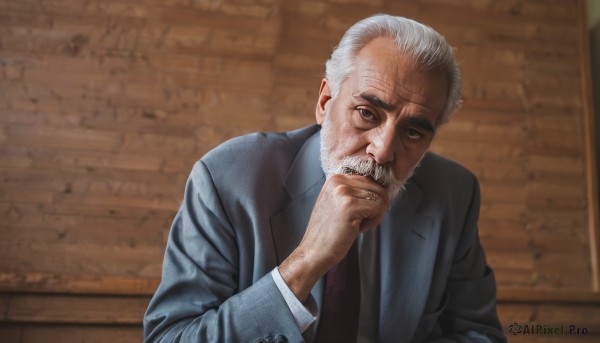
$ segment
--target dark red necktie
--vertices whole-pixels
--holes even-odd
[[[360,279],[357,244],[355,242],[344,259],[330,270],[326,275],[326,284],[321,316],[317,333],[314,341],[320,343],[338,342],[342,343],[351,342],[356,342],[357,338],[358,324],[360,305]]]

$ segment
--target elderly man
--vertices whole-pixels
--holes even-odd
[[[436,132],[454,110],[459,98],[460,74],[451,49],[442,36],[430,28],[409,19],[380,15],[361,20],[347,31],[326,65],[326,77],[322,80],[316,107],[316,125],[285,133],[257,133],[233,139],[214,149],[195,164],[187,184],[184,201],[173,223],[165,254],[162,281],[146,313],[144,324],[146,342],[357,342],[422,342],[426,341],[495,342],[505,341],[496,315],[495,283],[492,271],[487,266],[477,232],[479,193],[477,179],[463,167],[427,151]]]

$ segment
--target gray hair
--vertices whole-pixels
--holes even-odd
[[[424,70],[441,69],[445,71],[448,82],[448,90],[446,106],[440,117],[439,126],[447,121],[456,108],[460,100],[460,70],[454,56],[452,49],[443,37],[430,27],[406,18],[380,14],[361,20],[350,28],[344,35],[339,44],[332,53],[331,57],[326,63],[326,77],[329,82],[333,99],[337,97],[341,83],[353,73],[355,58],[359,51],[371,41],[377,37],[386,36],[394,39],[398,48],[401,53],[407,53],[413,57],[417,66]]]

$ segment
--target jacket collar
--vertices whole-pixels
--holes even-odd
[[[283,185],[289,194],[292,201],[306,192],[318,183],[324,184],[325,176],[320,163],[320,130],[309,137],[298,153],[287,174],[283,182]]]
[[[282,184],[290,196],[290,202],[278,213],[271,218],[271,227],[277,254],[278,263],[282,262],[299,244],[303,236],[316,200],[325,181],[325,176],[321,167],[319,155],[320,147],[320,132],[317,132],[308,138],[300,150],[290,168]]]

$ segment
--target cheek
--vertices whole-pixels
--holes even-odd
[[[340,146],[342,147],[346,156],[354,155],[361,156],[366,155],[366,152],[369,141],[367,136],[363,133],[353,131],[349,132],[341,142]]]
[[[360,155],[364,154],[365,150],[365,146],[361,144],[359,140],[353,139],[344,138],[337,141],[334,147],[336,154],[341,157],[345,157],[355,155]]]
[[[361,132],[345,121],[340,123],[332,123],[331,135],[332,147],[336,155],[342,157],[354,155],[360,155],[365,154],[368,141],[368,137],[365,132]]]

